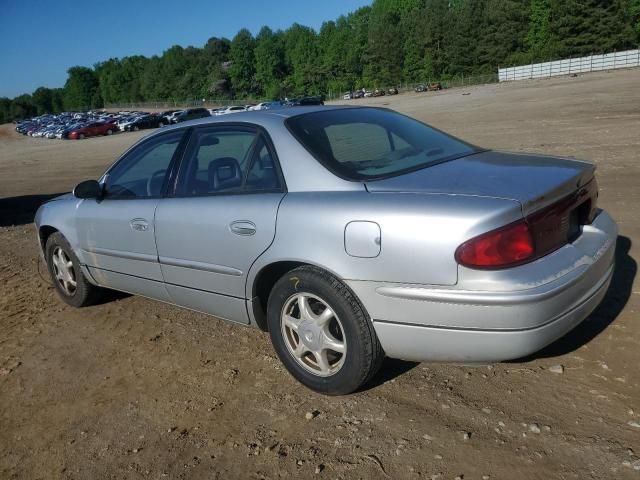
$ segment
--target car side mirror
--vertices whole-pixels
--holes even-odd
[[[102,195],[103,190],[102,185],[95,180],[87,180],[80,183],[75,187],[73,191],[73,195],[77,198],[82,199],[88,199],[92,198],[99,199]]]

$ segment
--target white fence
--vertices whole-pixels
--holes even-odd
[[[500,68],[498,74],[500,82],[507,81],[541,78],[616,69],[623,68],[637,67],[640,66],[640,49],[598,55],[594,55],[578,58],[574,58],[507,68]]]

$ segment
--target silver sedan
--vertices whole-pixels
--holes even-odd
[[[593,164],[575,160],[485,150],[469,144],[408,117],[382,108],[294,107],[202,119],[159,130],[134,145],[98,179],[80,183],[72,192],[43,205],[36,214],[37,238],[61,299],[78,308],[95,302],[104,288],[138,294],[268,331],[277,354],[292,375],[309,388],[329,394],[352,393],[375,375],[384,356],[416,361],[490,362],[530,355],[580,324],[601,301],[612,278],[617,228],[611,217],[596,206],[598,193]]]

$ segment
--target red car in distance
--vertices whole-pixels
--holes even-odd
[[[81,127],[77,128],[73,130],[68,133],[68,139],[83,139],[87,137],[93,136],[104,135],[111,135],[118,129],[113,123],[99,122],[93,122]]]

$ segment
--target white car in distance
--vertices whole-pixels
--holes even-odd
[[[247,110],[245,106],[228,106],[218,111],[217,115],[223,115],[233,113],[243,112]]]

